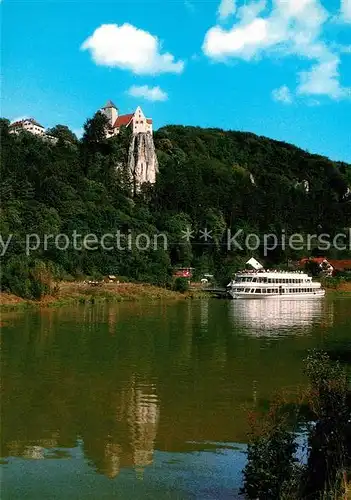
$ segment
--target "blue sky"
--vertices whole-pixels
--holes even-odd
[[[181,124],[249,131],[295,144],[314,153],[324,154],[336,160],[351,161],[351,0],[111,0],[107,2],[94,0],[40,0],[34,1],[2,0],[2,91],[1,114],[11,120],[24,116],[33,116],[47,128],[61,122],[76,131],[108,99],[112,99],[123,113],[132,112],[140,103],[146,115],[153,117],[155,129],[167,124]]]

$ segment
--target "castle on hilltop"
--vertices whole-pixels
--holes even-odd
[[[128,170],[132,180],[134,193],[138,192],[144,183],[154,184],[156,181],[156,176],[158,172],[158,163],[153,140],[153,136],[152,119],[145,116],[140,106],[136,108],[135,112],[130,114],[120,115],[118,109],[110,99],[99,111],[105,115],[109,122],[109,126],[106,131],[106,137],[109,138],[118,135],[122,126],[127,127],[132,133],[128,157]]]
[[[130,178],[132,182],[134,193],[139,192],[142,185],[146,183],[153,184],[156,182],[156,176],[158,172],[158,163],[153,140],[153,122],[151,118],[147,119],[139,105],[133,113],[120,115],[118,109],[110,99],[99,111],[105,115],[108,120],[108,126],[106,129],[106,138],[110,138],[119,134],[122,125],[131,131],[131,136],[128,155],[127,167]],[[18,134],[23,131],[29,132],[46,140],[56,143],[58,139],[49,135],[44,127],[33,118],[26,118],[10,123],[9,131],[13,134]]]
[[[119,115],[119,111],[118,109],[110,99],[101,110],[100,108],[100,112],[106,116],[109,122],[109,128],[106,133],[107,137],[110,137],[118,134],[122,125],[131,129],[133,134],[144,133],[148,133],[152,134],[152,119],[146,118],[140,106],[137,107],[134,113],[122,115]]]
[[[57,138],[52,136],[48,134],[44,126],[43,126],[33,118],[25,118],[11,123],[9,127],[9,133],[18,135],[21,131],[25,131],[37,136],[41,137],[43,139],[48,140],[53,143],[57,143]]]
[[[26,119],[19,120],[12,123],[10,125],[9,129],[10,133],[17,133],[23,130],[30,132],[35,135],[41,135],[45,134],[45,128],[38,122],[32,118],[24,118]]]

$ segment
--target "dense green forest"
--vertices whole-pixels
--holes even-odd
[[[279,247],[265,255],[262,246],[254,252],[248,250],[228,249],[227,237],[229,229],[233,235],[241,228],[245,234],[254,233],[260,235],[267,233],[336,234],[351,225],[351,197],[347,188],[351,185],[351,165],[312,155],[294,146],[249,133],[178,126],[163,127],[153,134],[159,163],[159,173],[155,186],[144,185],[141,194],[131,196],[131,184],[127,170],[128,149],[130,138],[128,130],[122,130],[119,136],[106,140],[104,136],[104,118],[99,113],[85,123],[83,138],[79,140],[67,127],[59,125],[48,132],[57,139],[56,143],[28,133],[10,134],[8,120],[1,120],[1,265],[1,288],[26,297],[41,295],[42,291],[39,285],[47,274],[63,279],[111,274],[162,285],[169,284],[174,266],[193,266],[199,276],[206,271],[215,274],[219,280],[225,280],[253,254],[270,265],[280,264],[313,253],[329,254],[317,249],[295,251]],[[76,249],[72,245],[61,251],[54,243],[54,236],[65,233],[71,240],[73,231],[81,235],[95,234],[99,239],[103,234],[120,232],[126,244],[129,235],[144,233],[151,235],[166,234],[169,246],[139,250],[133,245],[126,250]],[[28,235],[36,233],[39,240],[32,236],[32,248],[40,240],[38,248],[28,253]],[[206,227],[212,237],[206,241],[200,231]],[[330,250],[332,257],[347,257],[351,252],[336,253]],[[187,227],[193,232],[189,242],[183,236]],[[44,235],[53,235],[44,249]]]

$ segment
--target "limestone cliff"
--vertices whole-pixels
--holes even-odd
[[[132,135],[128,155],[128,171],[132,180],[134,193],[139,192],[141,187],[145,183],[155,184],[156,179],[156,175],[158,172],[158,163],[153,138],[151,132],[141,132]]]

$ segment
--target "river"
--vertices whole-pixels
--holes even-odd
[[[207,299],[157,303],[130,303],[84,306],[4,314],[2,318],[2,445],[1,449],[2,499],[64,500],[93,499],[237,499],[242,480],[250,410],[267,408],[276,393],[292,393],[307,382],[302,369],[307,350],[316,347],[339,353],[351,340],[351,299],[327,298],[303,301],[262,300],[258,301],[232,301]]]

